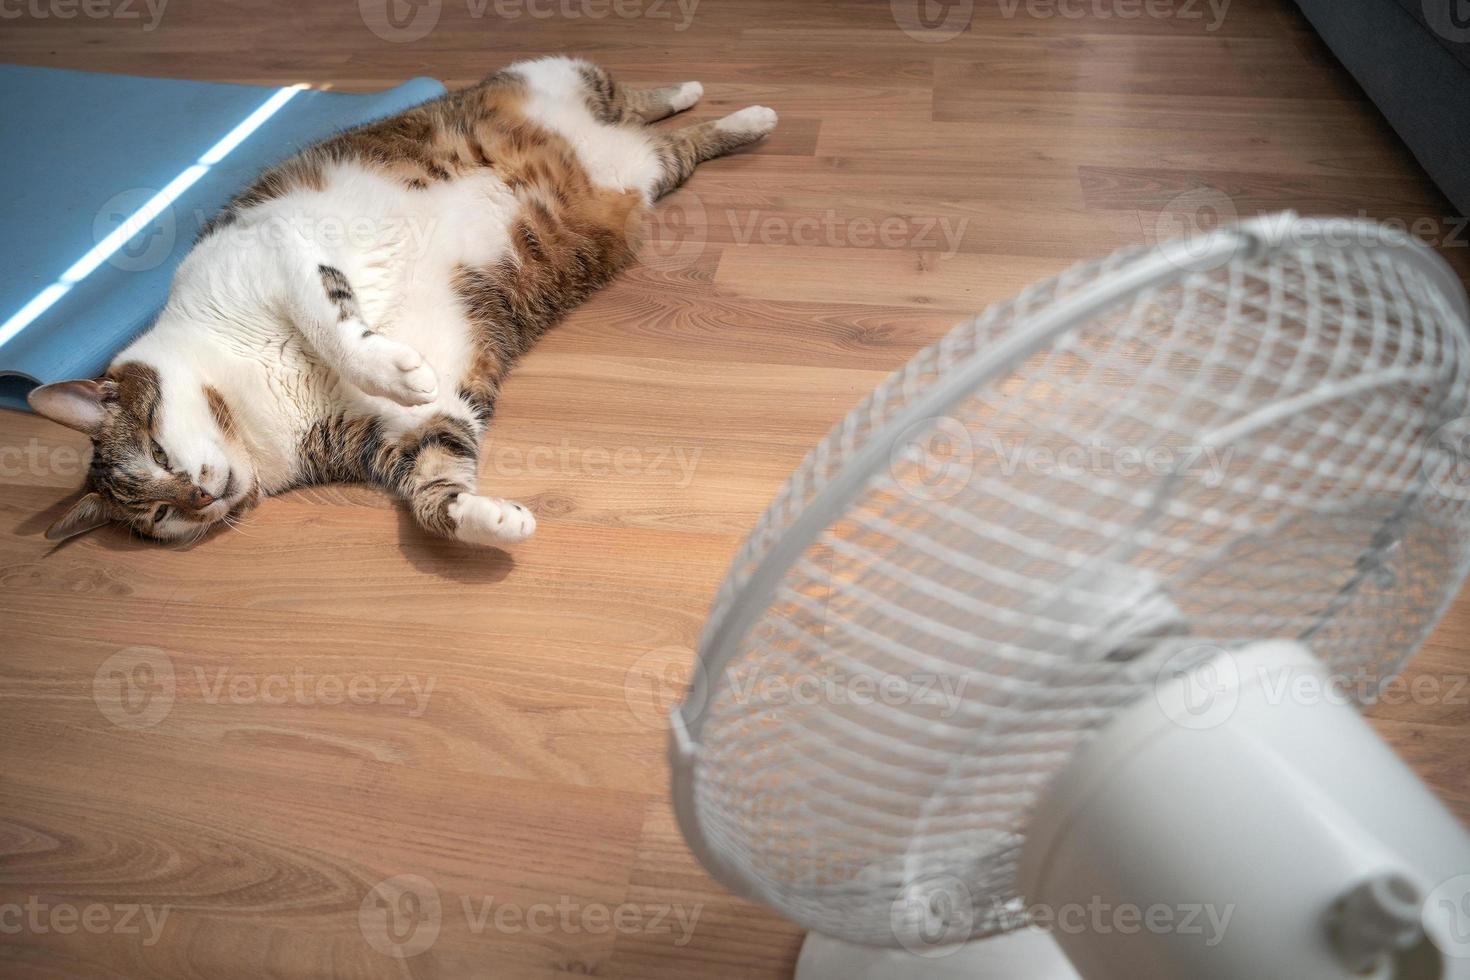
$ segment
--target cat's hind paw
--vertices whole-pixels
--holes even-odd
[[[704,93],[702,84],[696,81],[690,81],[679,84],[669,101],[670,108],[675,112],[687,110],[697,103]]]
[[[517,543],[530,537],[536,529],[536,521],[529,509],[516,502],[465,493],[461,493],[448,507],[448,514],[455,521],[456,538],[469,544],[503,546]]]
[[[368,394],[383,397],[405,406],[423,405],[434,401],[438,394],[437,377],[433,369],[415,349],[377,334],[364,337],[361,347],[352,354],[352,367],[347,379]]]
[[[755,105],[739,110],[724,117],[716,122],[716,126],[721,130],[737,134],[751,141],[762,138],[775,130],[778,119],[777,112],[766,106]]]

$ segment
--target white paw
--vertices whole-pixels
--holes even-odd
[[[536,528],[535,518],[527,508],[520,504],[502,499],[462,493],[448,505],[448,513],[455,522],[457,539],[468,543],[483,545],[505,545],[517,543],[531,536]]]
[[[778,119],[777,114],[773,109],[763,106],[749,106],[723,118],[716,123],[720,129],[749,135],[755,138],[766,135],[775,129]]]
[[[404,406],[420,405],[432,402],[438,395],[436,374],[417,351],[410,347],[379,335],[372,335],[364,339],[359,349],[349,356],[357,367],[349,379],[368,394],[384,397]]]
[[[682,83],[670,102],[671,107],[676,111],[683,111],[695,105],[703,94],[702,84],[696,81]]]

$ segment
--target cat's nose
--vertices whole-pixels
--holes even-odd
[[[201,509],[209,505],[214,502],[215,497],[207,492],[197,487],[193,489],[190,500],[191,505],[196,509]]]

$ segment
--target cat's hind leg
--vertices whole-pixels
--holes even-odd
[[[479,545],[508,545],[524,540],[533,533],[537,524],[529,509],[516,502],[476,494],[480,427],[477,421],[440,414],[399,439],[399,454],[391,466],[391,476],[418,524],[433,534]]]
[[[564,80],[574,80],[579,85],[588,106],[600,122],[612,124],[626,121],[651,123],[692,107],[703,95],[703,85],[692,81],[645,89],[640,89],[617,84],[605,69],[584,60],[553,57],[532,62],[513,65],[510,69],[528,78],[533,86],[552,93],[558,92]]]
[[[476,494],[479,446],[483,426],[475,416],[458,417],[440,412],[422,422],[400,430],[393,420],[370,416],[337,416],[315,424],[301,446],[304,464],[301,483],[368,481],[376,483],[403,498],[417,525],[434,535],[480,545],[510,545],[528,538],[537,527],[532,513],[519,503]]]
[[[662,170],[649,192],[650,200],[656,200],[680,186],[700,163],[731,152],[761,139],[774,130],[778,119],[775,111],[765,106],[750,106],[715,121],[703,123],[653,135]]]
[[[656,122],[693,106],[703,96],[703,86],[698,82],[692,81],[649,89],[635,89],[627,88],[623,90],[627,110],[644,123]]]

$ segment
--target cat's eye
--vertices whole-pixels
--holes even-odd
[[[157,464],[165,469],[170,469],[168,457],[160,445],[156,440],[151,440],[151,448],[152,458]]]
[[[170,511],[168,505],[159,505],[153,513],[152,518],[153,523],[157,524],[165,519]]]

